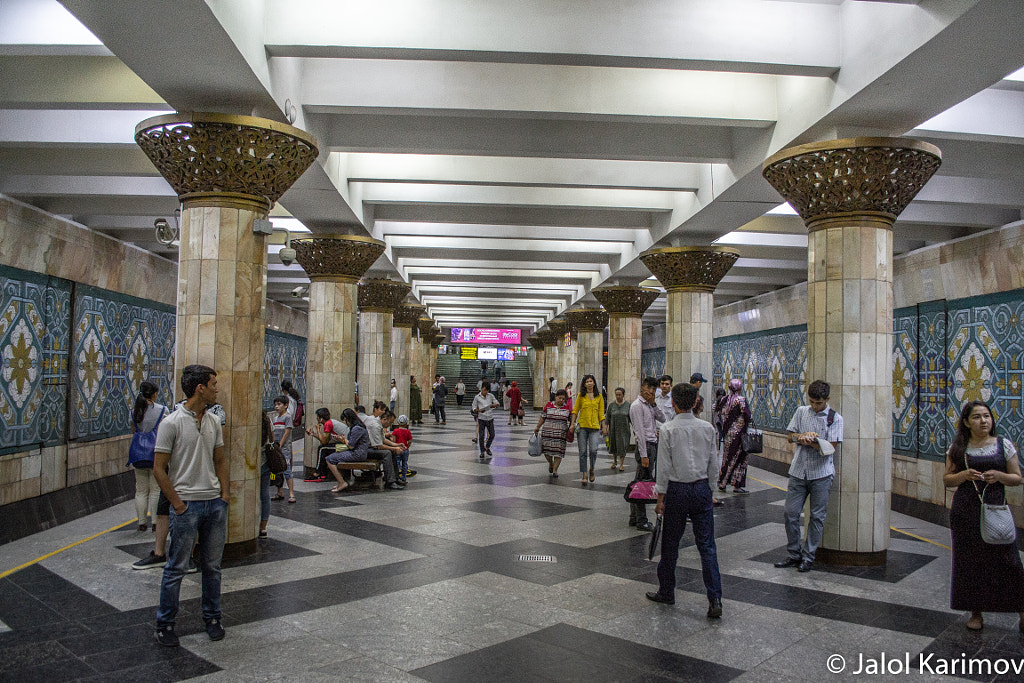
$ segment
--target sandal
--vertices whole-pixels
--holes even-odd
[[[272,502],[273,501],[284,500],[284,496],[280,494],[271,497]]]
[[[589,481],[594,483],[595,479],[595,474],[594,469],[590,469],[589,472]]]
[[[293,504],[291,503],[296,503],[296,499],[293,497],[289,497],[288,502],[288,503]]]
[[[624,471],[624,465],[620,464],[618,468],[619,473]]]

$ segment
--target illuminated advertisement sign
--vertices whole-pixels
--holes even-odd
[[[468,328],[451,328],[450,338],[452,343],[491,344],[502,344],[519,345],[521,341],[521,329]]]
[[[504,361],[513,361],[515,353],[513,348],[498,348],[497,351],[497,360]]]
[[[499,349],[492,347],[478,347],[478,353],[477,358],[481,360],[496,360],[498,356],[497,353]]]
[[[460,348],[461,352],[461,359],[476,360],[477,358],[477,347],[470,347],[464,346]]]

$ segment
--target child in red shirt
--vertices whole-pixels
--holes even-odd
[[[392,440],[402,445],[404,449],[400,454],[396,455],[397,473],[400,482],[405,483],[408,476],[411,476],[416,472],[408,470],[409,448],[412,442],[412,434],[408,427],[409,422],[407,416],[402,415],[398,417],[395,428],[392,431]]]

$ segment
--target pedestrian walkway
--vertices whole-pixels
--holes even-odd
[[[699,560],[688,529],[680,556],[676,604],[670,607],[646,601],[644,592],[656,586],[655,563],[646,559],[649,535],[630,528],[622,492],[633,473],[612,471],[608,457],[599,458],[596,483],[582,488],[573,445],[556,481],[549,480],[546,463],[525,454],[537,413],[527,413],[527,427],[509,427],[497,413],[493,457],[479,461],[469,410],[450,407],[446,427],[427,421],[415,430],[410,466],[418,471],[405,491],[329,493],[330,484],[296,483],[298,503],[274,502],[268,537],[256,555],[225,563],[223,582],[224,641],[210,642],[199,613],[200,575],[187,575],[182,584],[181,647],[173,651],[156,645],[153,634],[161,571],[133,571],[129,565],[152,549],[152,533],[137,531],[131,502],[0,547],[0,574],[71,545],[0,579],[0,681],[250,680],[527,681],[823,681],[845,666],[842,678],[878,681],[959,680],[929,673],[945,661],[1024,661],[1015,615],[988,615],[981,635],[965,631],[966,616],[948,610],[950,559],[948,530],[896,513],[886,568],[832,568],[819,564],[807,575],[771,566],[786,555],[782,511],[784,478],[752,468],[747,496],[726,494],[715,520],[724,592],[722,620],[707,620]],[[968,680],[1022,680],[1011,672],[962,676]],[[887,674],[853,673],[884,655]],[[911,675],[895,670],[909,662]]]

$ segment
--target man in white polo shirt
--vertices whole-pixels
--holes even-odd
[[[210,640],[221,640],[225,634],[221,621],[221,562],[227,531],[230,467],[226,456],[220,419],[207,410],[207,405],[217,403],[217,378],[214,369],[201,365],[189,365],[184,368],[180,384],[187,400],[159,424],[155,449],[154,477],[170,504],[170,542],[160,590],[156,637],[161,646],[176,647],[179,643],[173,628],[178,607],[181,580],[186,571],[193,546],[198,541],[202,586],[202,613]]]

